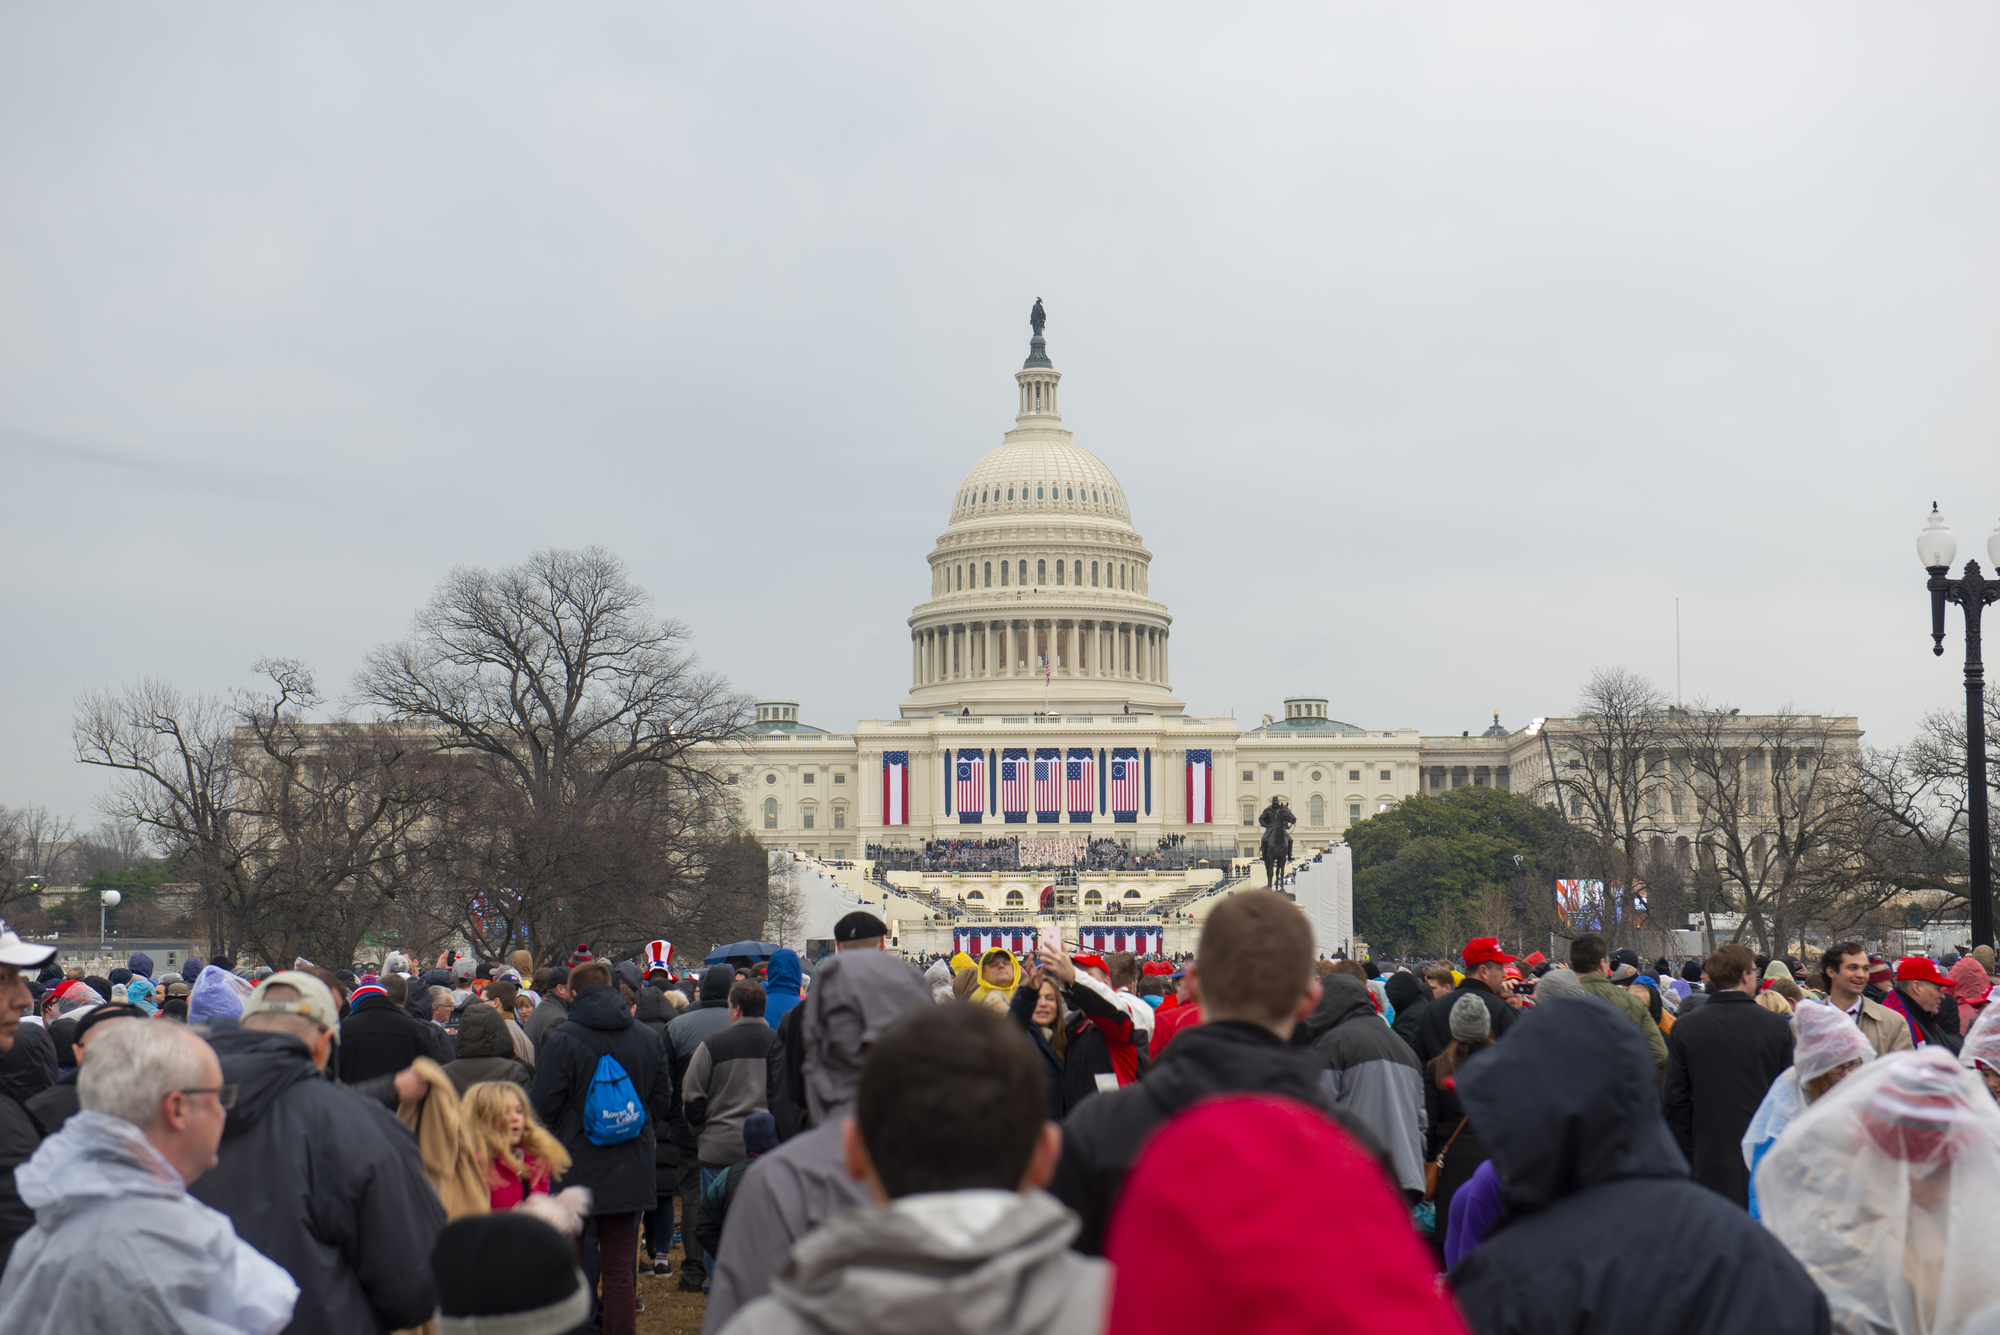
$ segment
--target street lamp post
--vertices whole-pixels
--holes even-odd
[[[106,915],[109,907],[115,907],[123,900],[119,891],[108,889],[102,892],[100,904],[100,956],[105,952],[107,935],[106,928]]]
[[[2000,582],[1988,581],[1976,561],[1967,561],[1961,578],[1949,578],[1949,569],[1957,548],[1956,538],[1935,506],[1917,541],[1918,556],[1930,576],[1934,654],[1942,656],[1945,631],[1945,607],[1948,602],[1962,606],[1965,620],[1966,654],[1964,673],[1967,707],[1966,749],[1968,773],[1969,911],[1973,945],[1994,945],[1991,888],[1991,856],[1986,767],[1981,619],[1986,606],[2000,599]],[[1996,571],[2000,571],[2000,528],[1988,538],[1988,552]]]

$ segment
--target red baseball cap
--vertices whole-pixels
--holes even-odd
[[[1911,956],[1898,960],[1895,971],[1897,981],[1924,981],[1948,988],[1951,984],[1950,979],[1939,968],[1935,961],[1925,956]]]
[[[1100,955],[1092,952],[1077,952],[1071,955],[1072,963],[1081,968],[1093,968],[1108,973],[1108,968]]]
[[[1508,964],[1516,962],[1517,957],[1501,952],[1497,938],[1486,937],[1470,940],[1461,955],[1468,970],[1487,963]]]

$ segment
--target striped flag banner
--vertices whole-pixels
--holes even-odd
[[[1095,756],[1091,747],[1070,748],[1065,765],[1065,794],[1071,823],[1090,823],[1095,800]]]
[[[1128,951],[1135,954],[1157,954],[1162,952],[1163,935],[1161,929],[1156,927],[1108,925],[1104,926],[1085,926],[1080,929],[1079,938],[1083,947],[1097,952],[1116,951]]]
[[[991,925],[978,927],[954,927],[953,932],[954,953],[961,951],[977,960],[985,951],[998,948],[1010,951],[1020,961],[1032,956],[1040,940],[1040,928],[1033,925]]]
[[[884,751],[883,758],[883,824],[892,826],[909,825],[909,751]]]
[[[1034,763],[1034,806],[1037,823],[1056,823],[1060,821],[1062,809],[1062,778],[1061,749],[1052,747],[1036,748]]]
[[[1115,823],[1136,823],[1140,799],[1140,770],[1139,755],[1136,748],[1121,747],[1112,749],[1109,765],[1110,771],[1110,805]]]
[[[999,809],[1006,823],[1026,823],[1029,811],[1031,796],[1029,755],[1025,748],[1009,748],[1002,750],[999,765],[1000,801]]]
[[[984,751],[979,749],[962,749],[958,751],[955,769],[956,795],[959,817],[962,824],[980,824],[985,795],[986,760]]]
[[[1212,821],[1211,791],[1212,771],[1212,751],[1208,749],[1191,750],[1186,753],[1186,821],[1191,824],[1206,824]]]

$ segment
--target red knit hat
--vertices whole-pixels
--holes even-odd
[[[1486,937],[1470,940],[1461,955],[1468,971],[1486,963],[1508,964],[1516,962],[1517,957],[1501,952],[1497,938]]]
[[[574,968],[584,963],[592,961],[594,957],[588,943],[579,943],[568,960],[568,968]]]
[[[1164,1124],[1142,1150],[1127,1177],[1111,1219],[1103,1255],[1114,1265],[1108,1335],[1141,1335],[1181,1329],[1235,1329],[1271,1335],[1404,1329],[1435,1335],[1462,1335],[1466,1325],[1436,1280],[1434,1259],[1408,1223],[1408,1205],[1366,1151],[1320,1112],[1292,1100],[1253,1094],[1205,1100]],[[1340,1301],[1329,1306],[1324,1285],[1329,1257],[1340,1259]]]
[[[1899,960],[1896,966],[1895,974],[1897,981],[1926,981],[1945,987],[1950,987],[1950,980],[1939,968],[1935,961],[1925,956],[1909,956]]]

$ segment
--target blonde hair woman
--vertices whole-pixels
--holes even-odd
[[[513,1209],[531,1194],[548,1194],[553,1181],[561,1177],[570,1165],[570,1155],[537,1119],[524,1091],[511,1081],[486,1081],[469,1086],[462,1099],[466,1132],[487,1170],[491,1210]]]

